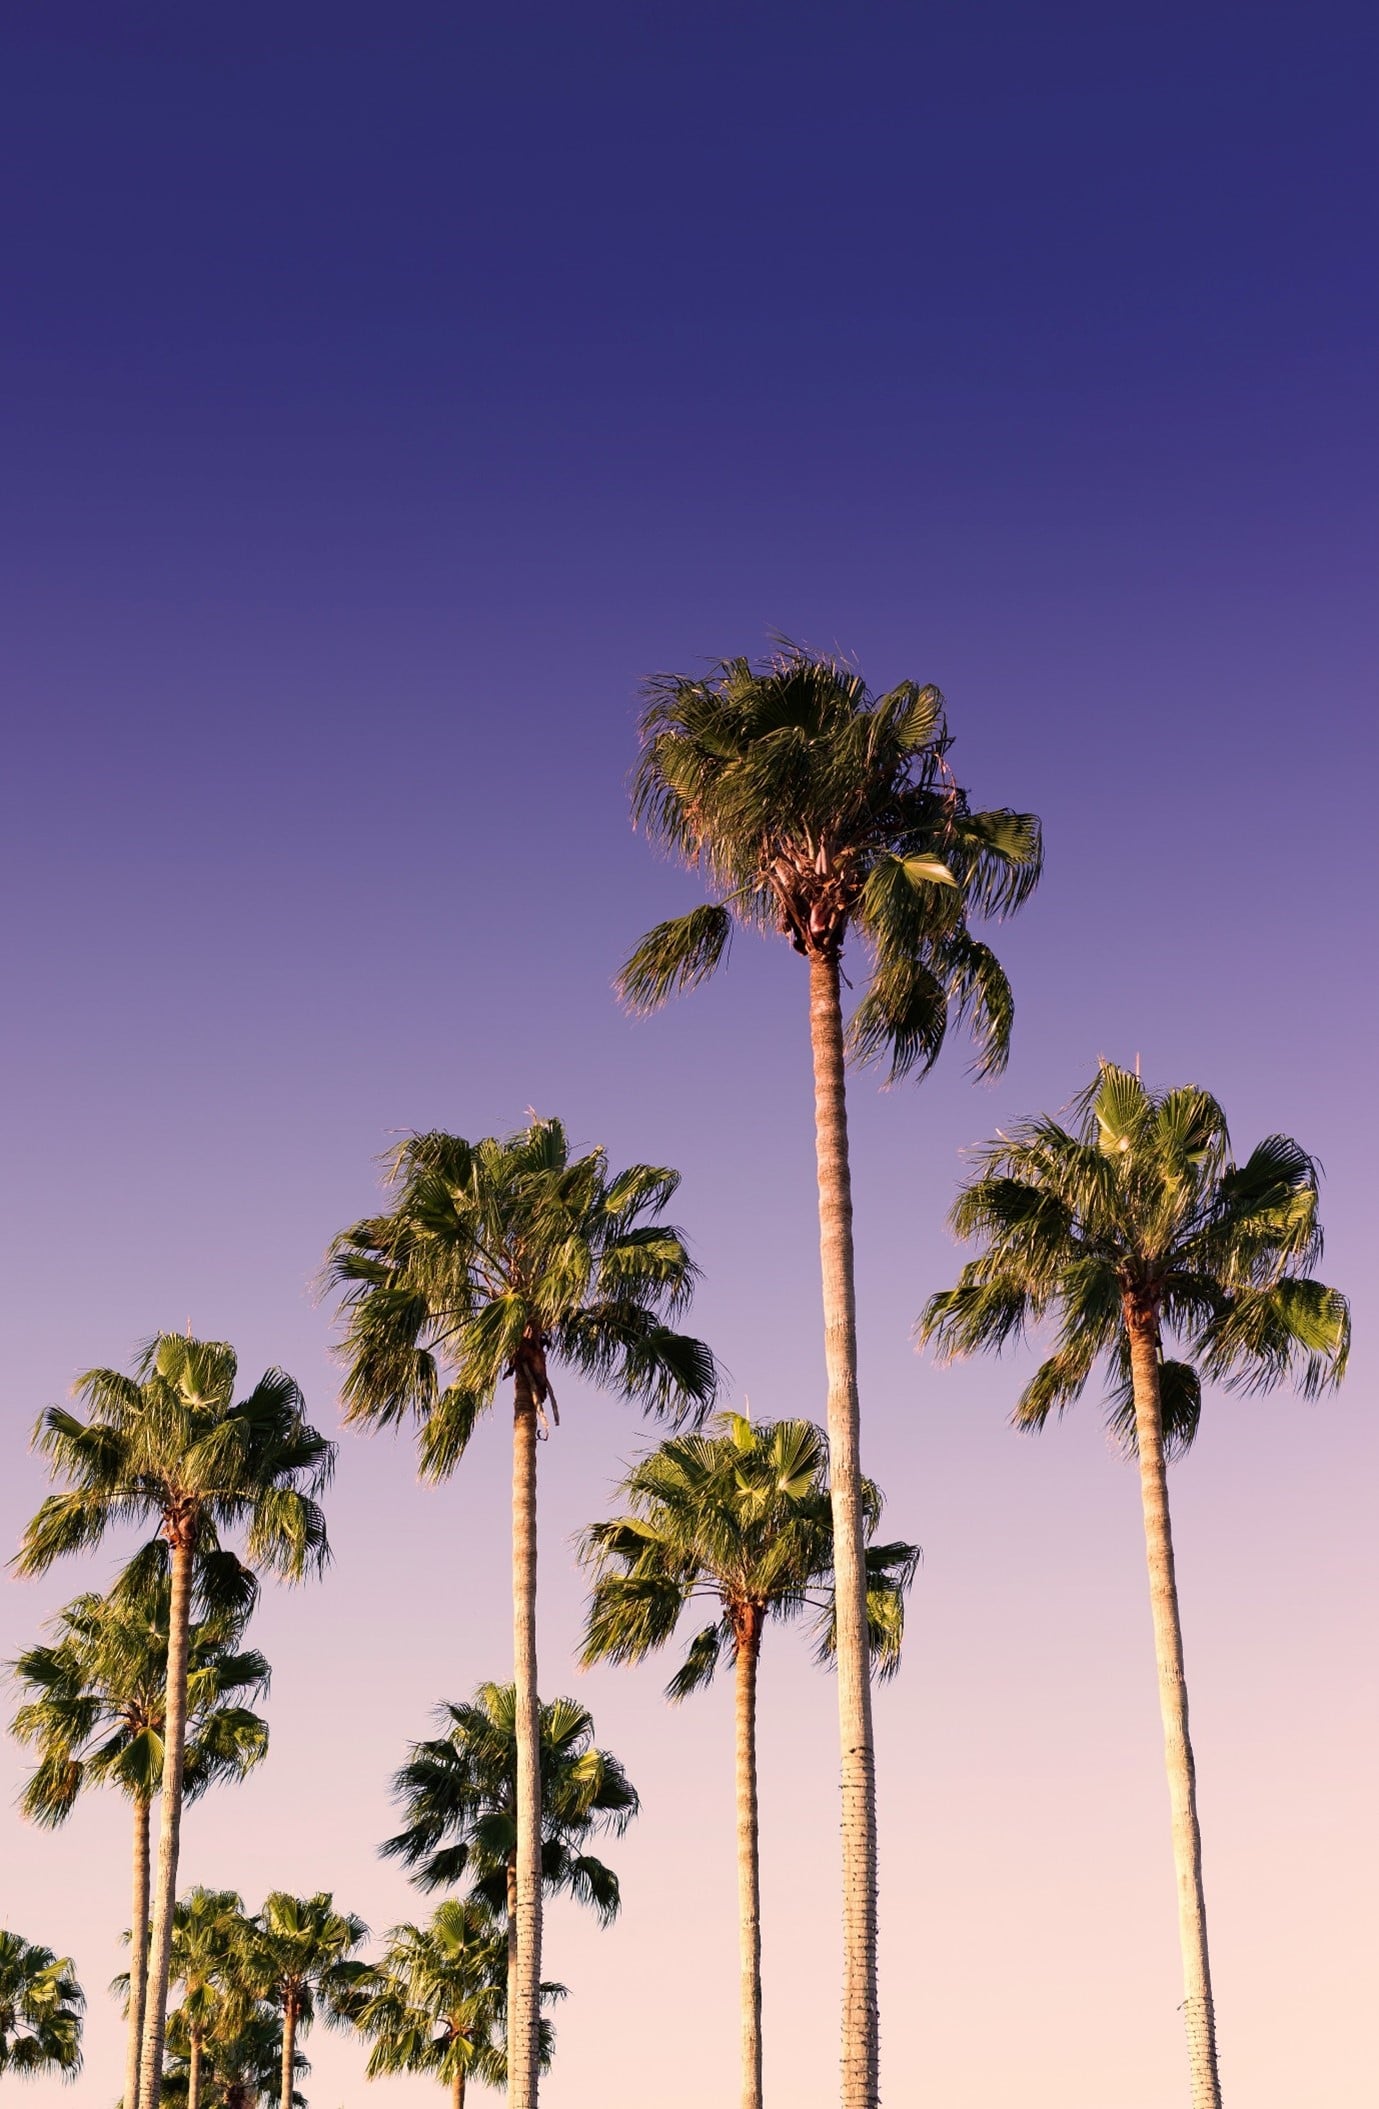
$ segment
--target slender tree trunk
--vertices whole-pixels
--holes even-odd
[[[187,2109],[200,2109],[202,2052],[201,2038],[198,2032],[192,2030],[189,2034],[189,2057]]]
[[[280,2109],[291,2109],[297,2024],[297,2004],[295,1995],[288,1993],[284,2004],[280,2101]]]
[[[510,2055],[513,2017],[515,2012],[517,1976],[517,1933],[516,1910],[517,1886],[515,1854],[510,1854],[506,1866],[506,2001],[504,2014],[505,2052]]]
[[[516,1948],[514,1997],[508,2027],[508,2097],[513,2109],[535,2109],[538,2095],[539,2047],[539,1992],[542,1936],[540,1726],[536,1641],[536,1596],[537,1574],[536,1499],[537,1429],[535,1403],[527,1373],[518,1365],[514,1419],[513,1527],[513,1581],[516,1756]]]
[[[1138,1455],[1154,1640],[1170,1802],[1185,1997],[1183,2006],[1187,2035],[1193,2109],[1220,2109],[1221,2102],[1202,1872],[1201,1836],[1196,1805],[1195,1767],[1189,1731],[1188,1702],[1168,1498],[1160,1401],[1158,1327],[1153,1318],[1133,1313],[1128,1316]]]
[[[815,1095],[816,1143],[837,1623],[837,1667],[841,1756],[843,1890],[843,1977],[841,2075],[841,2109],[876,2109],[879,2102],[879,2020],[877,1990],[877,1851],[874,1762],[866,1596],[865,1537],[862,1507],[851,1189],[846,1116],[844,1054],[837,956],[810,957],[810,1015]]]
[[[464,2109],[466,2086],[466,2072],[462,2066],[455,2074],[452,2084],[452,2109]]]
[[[736,1620],[736,1796],[738,1879],[740,1923],[742,2109],[762,2109],[762,2019],[759,1829],[756,1735],[757,1677],[761,1636],[761,1612],[752,1605]]]
[[[158,1860],[153,1900],[140,2083],[140,2109],[153,2109],[160,2102],[173,1917],[179,1852],[185,1746],[188,1654],[193,1560],[192,1530],[188,1527],[179,1530],[171,1545],[170,1574],[171,1590]]]
[[[141,1796],[135,1800],[129,2013],[123,2099],[124,2109],[139,2109],[141,2050],[145,2014],[148,1953],[150,1885],[150,1799]]]

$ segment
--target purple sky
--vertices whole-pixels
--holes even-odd
[[[958,1263],[942,1224],[965,1143],[1071,1096],[1101,1053],[1220,1093],[1241,1144],[1288,1129],[1326,1163],[1327,1274],[1356,1297],[1360,1352],[1345,1392],[1319,1406],[1215,1399],[1175,1490],[1226,2080],[1250,2109],[1359,2109],[1372,2082],[1373,1474],[1373,951],[1374,33],[1367,8],[701,4],[668,6],[170,9],[57,6],[12,18],[3,38],[3,563],[6,1140],[3,1541],[11,1546],[45,1486],[26,1431],[75,1374],[168,1325],[235,1340],[246,1376],[281,1361],[335,1425],[329,1320],[309,1286],[330,1233],[372,1203],[375,1153],[401,1128],[507,1129],[532,1105],[611,1151],[682,1167],[681,1214],[706,1272],[696,1318],[758,1414],[822,1412],[804,978],[790,953],[743,943],[720,981],[649,1025],[623,1019],[608,984],[631,939],[698,896],[628,831],[625,800],[639,677],[790,636],[853,653],[874,683],[935,679],[949,695],[958,773],[979,798],[1044,814],[1049,876],[1000,945],[1017,987],[1017,1047],[1006,1078],[974,1089],[957,1047],[922,1088],[854,1090],[866,1445],[896,1532],[924,1542],[906,1671],[880,1702],[888,2102],[1007,2109],[1157,2109],[1183,2092],[1172,1883],[1135,1488],[1089,1405],[1037,1443],[1005,1427],[1019,1364],[937,1372],[911,1353],[912,1318]],[[448,1490],[418,1491],[406,1444],[347,1437],[330,1513],[338,1561],[326,1585],[266,1601],[258,1634],[275,1667],[269,1764],[188,1819],[187,1879],[334,1891],[379,1928],[425,1907],[373,1850],[393,1824],[385,1780],[436,1701],[508,1672],[506,1432],[497,1416]],[[645,1815],[617,1851],[627,1909],[610,1935],[554,1913],[548,1966],[569,1985],[550,2109],[727,2100],[737,2051],[730,1751],[726,1693],[669,1712],[657,1696],[670,1666],[580,1678],[570,1664],[583,1599],[568,1547],[641,1437],[628,1412],[575,1393],[543,1463],[543,1684],[580,1694],[643,1791]],[[763,1674],[768,2085],[802,2109],[833,2099],[836,1856],[832,1688],[780,1634]],[[0,1816],[0,1921],[75,1955],[92,2000],[84,2100],[116,2095],[120,2028],[106,1993],[127,1911],[125,1808],[95,1797],[57,1836]],[[48,1611],[111,1573],[112,1554],[0,1592],[0,1655],[28,1644]],[[427,2102],[424,2081],[364,2084],[354,2046],[316,2034],[313,2109]]]

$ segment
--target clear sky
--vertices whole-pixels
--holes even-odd
[[[1174,1486],[1227,2088],[1250,2109],[1361,2109],[1373,2090],[1374,1280],[1374,32],[1360,5],[756,4],[78,6],[13,9],[0,66],[4,674],[4,1542],[11,1546],[45,1486],[26,1431],[78,1370],[185,1322],[298,1374],[319,1422],[336,1424],[330,1317],[309,1288],[330,1233],[372,1204],[377,1152],[412,1126],[486,1133],[557,1111],[580,1139],[684,1169],[680,1212],[705,1271],[697,1318],[756,1414],[823,1412],[804,977],[789,951],[742,944],[720,981],[650,1024],[625,1020],[608,985],[630,940],[697,896],[626,824],[638,678],[789,636],[853,653],[874,684],[934,679],[949,695],[959,774],[978,798],[1044,814],[1048,879],[1000,943],[1017,987],[1016,1053],[1001,1082],[974,1087],[956,1047],[921,1088],[854,1088],[866,1450],[897,1532],[924,1542],[905,1672],[880,1701],[886,2102],[984,2109],[1157,2109],[1183,2094],[1172,1882],[1136,1490],[1089,1404],[1037,1442],[1007,1429],[1017,1364],[938,1372],[912,1353],[913,1316],[958,1263],[942,1223],[966,1143],[1072,1095],[1101,1053],[1221,1094],[1241,1145],[1281,1127],[1326,1163],[1327,1274],[1356,1297],[1359,1353],[1345,1392],[1319,1405],[1216,1399]],[[268,1594],[257,1632],[275,1667],[268,1765],[188,1818],[185,1878],[263,1890],[327,1888],[381,1929],[422,1904],[374,1849],[394,1824],[385,1783],[436,1702],[509,1670],[506,1430],[497,1415],[448,1489],[418,1490],[407,1444],[347,1436],[329,1512],[338,1560],[323,1586]],[[548,1967],[567,1984],[550,2109],[698,2109],[735,2088],[735,1916],[728,1695],[664,1708],[662,1668],[580,1677],[571,1664],[582,1600],[569,1546],[643,1436],[629,1412],[575,1392],[543,1461],[543,1684],[580,1695],[643,1792],[644,1816],[616,1850],[627,1906],[611,1934],[553,1912]],[[790,1635],[776,1635],[762,1676],[768,2088],[803,2109],[833,2100],[837,1965],[833,1691]],[[127,1810],[97,1796],[54,1836],[0,1811],[0,1921],[74,1956],[92,1997],[82,2101],[113,2100],[121,2071],[111,1977],[128,1911]],[[405,2109],[437,2092],[420,2080],[364,2085],[356,2048],[316,2032],[313,2109]],[[113,1568],[116,1551],[0,1593],[0,1655]]]

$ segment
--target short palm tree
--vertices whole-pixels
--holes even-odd
[[[393,1928],[354,2021],[373,2045],[366,2069],[368,2078],[400,2073],[427,2074],[449,2089],[453,2109],[462,2109],[471,2077],[496,2088],[506,2085],[507,2069],[503,2038],[506,1998],[507,1940],[503,1920],[478,1897],[443,1901],[425,1927],[408,1922]],[[542,2071],[548,2067],[551,2047],[549,2024],[542,2020]],[[559,1995],[561,1987],[543,1984],[543,2000]]]
[[[612,1176],[602,1149],[572,1158],[562,1123],[535,1119],[523,1132],[474,1144],[442,1132],[411,1137],[392,1159],[392,1206],[387,1214],[360,1222],[335,1239],[328,1274],[344,1290],[347,1417],[384,1424],[412,1416],[419,1422],[422,1473],[443,1480],[458,1466],[477,1421],[507,1377],[514,1383],[513,1541],[514,1665],[517,1713],[516,1973],[510,2036],[510,2097],[517,2109],[531,2109],[537,2098],[541,1945],[541,1796],[536,1639],[536,1460],[540,1423],[557,1412],[550,1371],[556,1362],[619,1391],[652,1412],[680,1415],[706,1408],[715,1390],[716,1369],[707,1349],[668,1324],[688,1303],[695,1272],[680,1234],[660,1217],[679,1184],[672,1171],[640,1164]]]
[[[767,1621],[793,1618],[813,1608],[819,1653],[830,1659],[837,1644],[833,1587],[833,1527],[824,1432],[805,1420],[756,1423],[736,1414],[723,1416],[718,1432],[674,1437],[640,1459],[619,1490],[627,1511],[585,1533],[582,1555],[595,1576],[582,1660],[635,1661],[670,1642],[691,1603],[707,1600],[715,1615],[695,1636],[667,1691],[677,1701],[710,1682],[725,1654],[735,1671],[738,1875],[739,1879],[743,2109],[761,2109],[762,2047],[759,1828],[756,1734],[758,1665]],[[920,1553],[913,1545],[872,1543],[882,1504],[874,1484],[863,1481],[870,1659],[883,1676],[898,1667],[905,1598]]]
[[[163,1770],[170,1593],[167,1573],[149,1572],[147,1559],[106,1598],[90,1592],[66,1607],[53,1622],[53,1641],[28,1649],[9,1669],[25,1697],[11,1725],[16,1738],[38,1749],[38,1762],[21,1795],[20,1810],[38,1824],[54,1826],[67,1820],[85,1784],[115,1784],[130,1798],[134,1813],[133,1896],[125,2102],[137,2099],[145,1998],[150,1884],[150,1814]],[[211,1610],[189,1629],[188,1698],[183,1783],[184,1799],[191,1800],[217,1781],[241,1778],[267,1754],[268,1726],[245,1702],[267,1691],[270,1669],[260,1652],[238,1648],[248,1611]]]
[[[176,2012],[176,2030],[169,2021],[169,2045],[185,2056],[187,2109],[202,2109],[203,2077],[208,2051],[218,2036],[231,2040],[249,2020],[255,2001],[246,1976],[253,1928],[245,1916],[241,1897],[234,1891],[214,1891],[199,1885],[178,1901],[174,1912],[170,1982],[181,1987],[182,1997]]]
[[[384,1853],[401,1860],[424,1890],[467,1882],[472,1896],[505,1919],[508,1955],[506,2009],[510,2013],[517,1968],[518,1712],[514,1687],[485,1684],[468,1703],[451,1703],[442,1709],[450,1727],[442,1736],[413,1746],[393,1785],[406,1817],[404,1828],[383,1846]],[[563,1697],[540,1707],[540,1760],[543,1789],[540,1867],[544,1893],[570,1895],[610,1923],[621,1907],[617,1874],[586,1848],[602,1834],[621,1835],[638,1810],[638,1796],[617,1758],[596,1746],[592,1716],[574,1701]]]
[[[50,1949],[30,1943],[13,1931],[0,1931],[0,2076],[37,2077],[53,2074],[70,2079],[80,2070],[83,1996],[69,1958],[58,1958]]]
[[[329,1558],[324,1518],[316,1497],[331,1475],[335,1447],[306,1422],[300,1389],[286,1373],[271,1369],[243,1402],[233,1401],[238,1362],[228,1344],[163,1333],[148,1343],[132,1377],[110,1368],[92,1369],[77,1381],[76,1394],[89,1408],[86,1422],[55,1406],[41,1417],[35,1439],[69,1489],[49,1496],[27,1528],[16,1563],[21,1574],[40,1574],[60,1557],[98,1545],[113,1524],[151,1524],[166,1543],[171,1597],[158,1861],[153,1893],[139,2099],[132,2109],[156,2109],[162,2073],[169,1963],[179,1847],[188,1705],[188,1649],[198,1561],[222,1563],[220,1537],[225,1530],[243,1528],[249,1563],[295,1580]]]
[[[252,1925],[243,1961],[244,1978],[282,2017],[280,2109],[290,2109],[298,2038],[308,2030],[319,2009],[327,2021],[343,2025],[349,2018],[349,2003],[368,1967],[354,1955],[369,1931],[362,1918],[336,1910],[331,1893],[319,1892],[305,1899],[277,1890],[270,1893]]]
[[[992,951],[971,933],[970,918],[1015,910],[1038,881],[1041,853],[1038,821],[1010,810],[975,812],[949,771],[942,696],[908,681],[877,698],[852,667],[787,646],[765,666],[725,659],[701,677],[669,675],[648,682],[633,800],[636,823],[708,882],[710,901],[649,931],[626,962],[618,986],[633,1009],[647,1010],[709,976],[727,954],[734,924],[785,936],[808,964],[825,1347],[836,1570],[843,1841],[843,2109],[873,2109],[879,2098],[875,1777],[867,1645],[865,1543],[858,1401],[852,1209],[845,1098],[845,1055],[888,1062],[891,1078],[926,1070],[938,1056],[951,1017],[974,1027],[980,1071],[993,1072],[1005,1061],[1013,1013],[1009,985]],[[842,957],[853,935],[867,956],[865,987],[845,1033],[841,1005]]]
[[[1346,1299],[1307,1273],[1320,1252],[1317,1166],[1295,1141],[1272,1135],[1241,1164],[1233,1158],[1224,1114],[1214,1098],[1193,1086],[1156,1094],[1126,1070],[1103,1064],[1070,1130],[1048,1118],[1032,1119],[984,1148],[952,1214],[955,1229],[982,1247],[953,1288],[930,1299],[921,1328],[948,1356],[1004,1346],[1047,1315],[1059,1324],[1053,1352],[1041,1365],[1014,1409],[1017,1425],[1038,1429],[1078,1398],[1099,1361],[1110,1370],[1110,1422],[1138,1460],[1171,1809],[1193,2109],[1219,2109],[1220,2092],[1193,1760],[1167,1487],[1166,1461],[1191,1443],[1199,1423],[1203,1377],[1243,1391],[1267,1389],[1294,1373],[1308,1396],[1341,1379],[1349,1345]],[[1177,1337],[1180,1354],[1165,1356],[1165,1336]]]
[[[279,2098],[282,2036],[281,2016],[265,2003],[236,2005],[218,2017],[205,2046],[200,2083],[201,2109],[260,2109],[260,2104]],[[189,2045],[181,2008],[168,2017],[168,2044],[171,2054],[159,2102],[173,2109],[188,2103],[190,2080]],[[307,2076],[312,2068],[299,2049],[294,2057],[294,2082]],[[305,2098],[295,2087],[291,2097],[293,2109],[306,2109]]]

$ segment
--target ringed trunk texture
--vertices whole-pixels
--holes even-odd
[[[158,1857],[152,1909],[140,2083],[140,2109],[152,2109],[161,2099],[163,2060],[173,1914],[176,1895],[185,1748],[188,1656],[193,1556],[191,1531],[183,1528],[172,1542],[170,1564],[171,1594]]]
[[[151,1809],[149,1800],[141,1797],[135,1801],[131,1935],[130,1992],[124,2091],[122,2098],[124,2109],[139,2109],[141,2052],[145,2014],[149,1933]]]
[[[841,1756],[843,1891],[843,1975],[841,2073],[841,2109],[876,2109],[879,2102],[879,2020],[877,1990],[877,1845],[864,1528],[862,1507],[852,1213],[838,958],[832,954],[810,957],[810,1016],[815,1096],[816,1142],[837,1627],[837,1667]]]
[[[518,1365],[514,1417],[513,1558],[514,1666],[516,1746],[516,1843],[515,1978],[508,2030],[508,2097],[513,2109],[535,2109],[538,2095],[539,2047],[539,1992],[542,1936],[540,1726],[536,1641],[536,1596],[537,1574],[536,1507],[537,1428],[535,1402],[526,1372]]]
[[[295,1996],[289,1994],[284,2004],[280,2099],[280,2109],[291,2109],[295,2055],[295,2040],[297,2028],[297,2005]]]
[[[757,1680],[761,1634],[761,1611],[753,1605],[737,1621],[735,1680],[736,1720],[736,1798],[740,1947],[742,2109],[762,2109],[762,2021],[759,1827],[756,1734]]]
[[[1185,1996],[1183,2007],[1188,2043],[1192,2109],[1220,2109],[1221,2101],[1202,1871],[1201,1836],[1196,1804],[1195,1767],[1189,1731],[1188,1704],[1168,1497],[1160,1401],[1158,1327],[1152,1318],[1130,1313],[1128,1320],[1138,1457],[1153,1629],[1169,1793]]]

